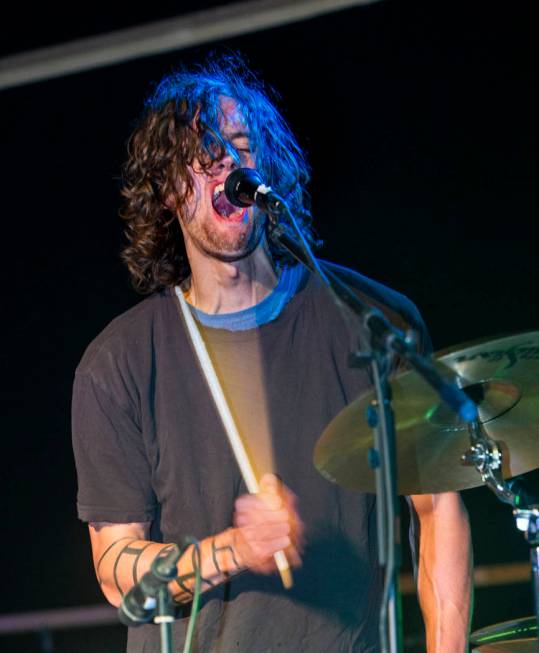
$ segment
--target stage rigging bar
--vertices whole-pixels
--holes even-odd
[[[117,609],[107,605],[89,606],[0,615],[0,636],[32,632],[60,630],[111,625],[118,624]],[[475,588],[515,584],[528,583],[530,579],[529,562],[517,562],[476,567],[474,574]],[[401,590],[403,595],[412,595],[416,592],[413,578],[410,574],[401,574]]]
[[[0,59],[0,90],[121,63],[138,58],[179,50],[296,22],[357,6],[371,4],[381,0],[251,0],[247,2],[238,2],[95,36],[12,55]]]

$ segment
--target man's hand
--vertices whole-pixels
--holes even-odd
[[[278,551],[283,550],[291,567],[298,567],[301,563],[300,555],[302,551],[304,527],[297,511],[297,497],[273,475],[267,474],[260,479],[260,493],[243,495],[236,500],[234,519],[234,549],[238,557],[240,566],[248,568],[258,573],[270,574],[277,568],[272,556]]]

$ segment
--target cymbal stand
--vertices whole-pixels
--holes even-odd
[[[531,576],[536,620],[539,625],[539,506],[524,504],[518,493],[513,492],[503,477],[503,451],[497,442],[489,437],[479,422],[468,423],[471,447],[461,456],[463,465],[475,466],[486,486],[503,502],[512,506],[517,529],[523,532],[530,548]],[[539,638],[536,645],[539,653]]]

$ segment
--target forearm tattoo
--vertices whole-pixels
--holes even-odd
[[[196,577],[196,569],[198,568],[201,574],[202,589],[204,590],[217,586],[210,578],[202,577],[200,548],[196,546],[192,546],[191,551],[191,566],[192,570],[187,573],[183,574],[177,576],[174,581],[180,590],[172,595],[173,600],[180,604],[188,601],[193,597],[194,591],[194,584]]]
[[[133,583],[138,584],[138,574],[137,570],[139,561],[142,554],[147,548],[156,544],[153,542],[145,542],[142,547],[131,546],[132,540],[120,551],[114,565],[113,575],[116,587],[123,597],[123,592],[119,584],[118,573],[117,571],[120,560],[123,555],[129,555],[134,556],[132,564]],[[168,544],[159,550],[153,559],[152,564],[155,559],[164,557],[173,550],[175,544]]]
[[[228,577],[229,576],[228,572],[222,570],[218,560],[218,553],[229,553],[235,566],[239,569],[240,566],[237,561],[235,557],[235,553],[234,549],[232,545],[217,546],[216,540],[213,536],[211,544],[212,559],[216,570],[218,574],[222,574]]]
[[[120,538],[108,546],[101,556],[96,566],[96,573],[98,581],[101,586],[103,584],[103,580],[100,573],[100,568],[103,561],[105,557],[115,545],[119,543],[120,541],[127,540],[131,542],[135,541],[138,538],[126,536],[121,538]]]
[[[114,560],[112,571],[112,575],[115,587],[123,598],[125,592],[122,588],[120,580],[120,564],[125,560],[124,556],[132,557],[131,569],[133,584],[135,585],[139,582],[138,565],[141,557],[144,551],[156,543],[139,540],[135,537],[122,537],[110,544],[101,556],[96,567],[96,574],[100,585],[102,586],[104,582],[101,572],[101,566],[105,558],[116,545],[123,541],[127,541],[121,549]],[[165,556],[171,551],[174,545],[167,545],[158,552],[155,557]],[[140,542],[139,547],[134,543]],[[126,570],[124,566],[124,575]]]
[[[240,566],[236,558],[234,548],[232,544],[219,545],[216,537],[204,541],[201,545],[206,553],[203,557],[199,546],[191,546],[191,551],[187,550],[182,558],[184,561],[183,568],[186,572],[178,574],[173,582],[179,590],[171,595],[177,603],[185,603],[190,601],[193,596],[196,577],[196,570],[199,569],[201,574],[202,589],[206,590],[214,587],[223,581],[227,582],[231,574],[229,570],[231,564],[226,564],[227,555],[237,569],[231,572],[240,571]],[[101,586],[104,582],[101,571],[101,566],[114,547],[124,541],[124,544],[115,557],[112,567],[112,578],[115,587],[122,598],[129,587],[122,589],[122,584],[126,587],[126,574],[132,573],[132,582],[135,586],[139,581],[138,565],[144,551],[157,543],[140,540],[135,537],[122,537],[110,544],[100,557],[96,567],[97,578]],[[209,555],[215,568],[215,573],[210,571],[209,577],[202,576],[202,557],[209,562]],[[169,544],[160,549],[153,559],[164,557],[172,550],[175,545]],[[185,570],[185,562],[190,559],[191,565],[187,564],[187,570]]]
[[[133,564],[132,566],[133,578],[136,579],[136,567],[143,549],[149,545],[139,548],[130,546],[130,542],[128,542],[120,551],[115,560],[113,568],[113,577],[116,588],[122,597],[125,595],[120,585],[118,574],[118,567],[123,555],[134,556]],[[131,542],[136,541],[135,537]]]
[[[194,596],[191,588],[185,584],[187,580],[188,581],[193,581],[195,577],[195,573],[193,570],[192,572],[182,575],[177,576],[174,582],[178,587],[180,591],[172,594],[172,599],[178,603],[184,602],[186,599],[186,594],[190,597]]]
[[[133,583],[136,584],[138,583],[138,563],[140,558],[142,554],[148,547],[152,545],[152,544],[153,543],[149,542],[141,548],[137,549],[137,553],[135,559],[133,563]]]

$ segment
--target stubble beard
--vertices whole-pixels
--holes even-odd
[[[206,222],[200,226],[193,222],[193,215],[185,220],[185,226],[194,245],[205,254],[224,262],[233,262],[247,257],[255,250],[261,241],[264,233],[265,222],[264,215],[255,210],[252,220],[251,228],[236,234],[232,233],[222,234],[211,226],[211,222]]]

